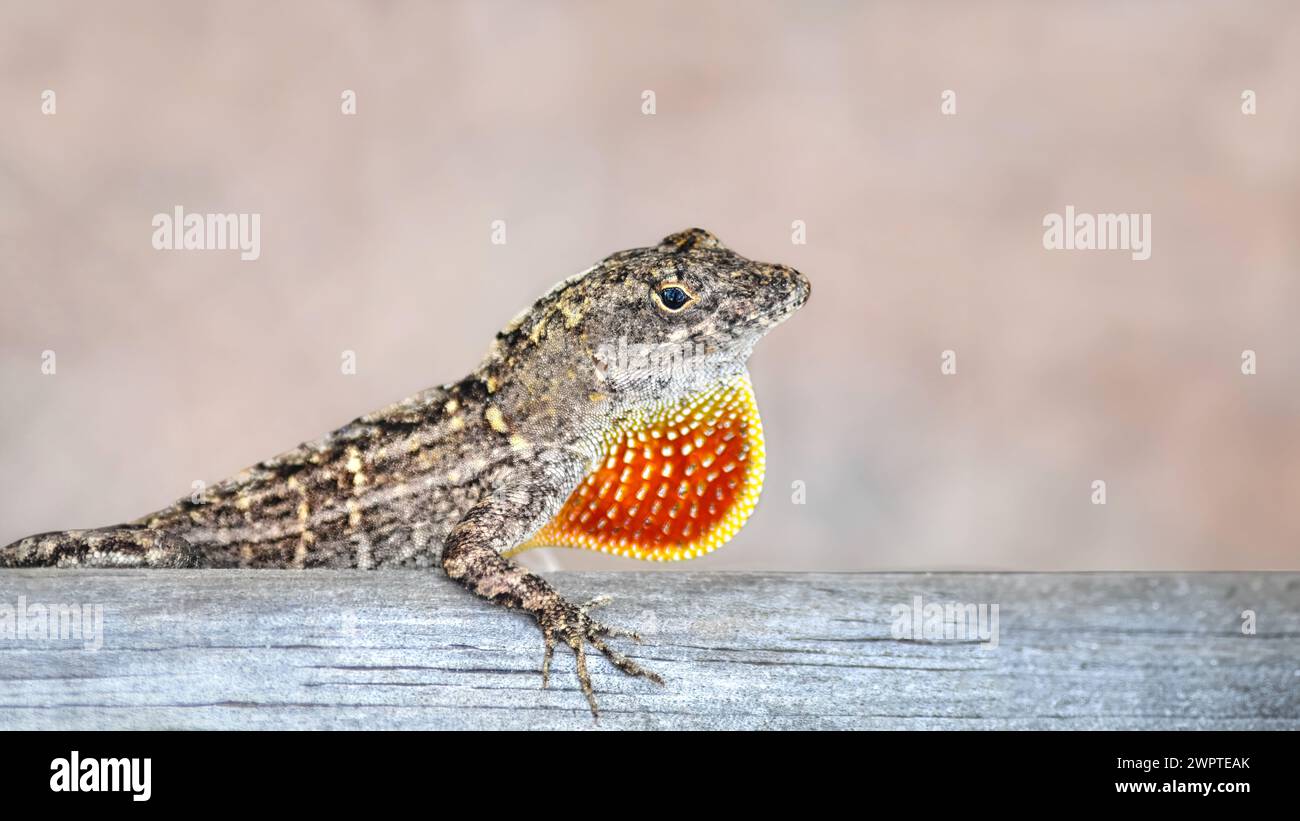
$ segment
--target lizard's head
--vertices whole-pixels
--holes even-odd
[[[697,228],[673,234],[655,246],[619,252],[605,259],[573,286],[587,301],[582,324],[588,349],[593,352],[597,370],[610,391],[629,400],[652,399],[657,402],[683,398],[743,372],[748,358],[759,338],[793,314],[808,299],[811,285],[801,273],[787,266],[749,260],[728,249],[714,235]]]
[[[791,267],[748,260],[732,252],[707,231],[692,229],[666,237],[659,245],[616,253],[558,286],[521,315],[499,336],[488,363],[488,390],[498,381],[491,371],[502,373],[534,404],[530,416],[552,419],[552,429],[578,421],[599,443],[593,467],[554,518],[524,546],[567,545],[657,560],[689,558],[714,550],[739,530],[758,501],[765,459],[762,429],[745,362],[759,339],[802,306],[810,294],[810,282]]]
[[[614,253],[593,267],[561,283],[518,316],[499,335],[491,359],[512,361],[511,373],[521,372],[520,364],[531,360],[536,368],[554,373],[557,361],[579,371],[579,380],[625,407],[683,399],[745,372],[746,361],[758,340],[800,308],[810,296],[811,284],[802,274],[788,266],[751,260],[732,252],[710,233],[695,227],[669,236],[657,245]]]

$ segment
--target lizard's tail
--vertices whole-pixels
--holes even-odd
[[[110,567],[133,568],[183,568],[204,566],[203,556],[183,538],[142,526],[120,525],[105,528],[44,533],[27,537],[0,549],[0,567]]]

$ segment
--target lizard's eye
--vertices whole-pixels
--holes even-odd
[[[656,294],[657,299],[663,308],[671,312],[678,312],[695,299],[683,286],[676,284],[668,284],[661,287]]]

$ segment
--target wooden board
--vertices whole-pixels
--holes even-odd
[[[667,679],[666,688],[622,676],[597,656],[591,665],[606,728],[1300,728],[1300,574],[739,574],[630,572],[549,574],[555,585],[575,599],[608,592],[617,598],[601,612],[608,622],[642,630],[647,644],[618,643]],[[593,728],[572,672],[572,655],[561,648],[549,691],[540,690],[541,638],[530,618],[477,601],[438,573],[339,571],[23,571],[0,571],[0,609],[60,604],[103,606],[103,647],[89,652],[80,640],[0,638],[0,728]],[[998,641],[897,638],[894,607],[910,612],[915,595],[925,604],[998,604]],[[1255,612],[1255,635],[1243,635],[1243,610]]]

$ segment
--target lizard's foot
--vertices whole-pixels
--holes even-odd
[[[607,596],[598,597],[582,605],[576,605],[555,594],[553,599],[536,615],[545,640],[545,651],[542,670],[543,688],[548,687],[550,667],[557,642],[562,640],[571,647],[575,654],[577,675],[594,717],[598,717],[598,708],[587,669],[585,645],[589,644],[596,648],[618,668],[629,675],[644,677],[660,685],[665,681],[657,674],[644,668],[607,644],[606,638],[625,637],[640,643],[642,638],[633,631],[607,626],[589,617],[590,610],[608,603],[611,599]]]

